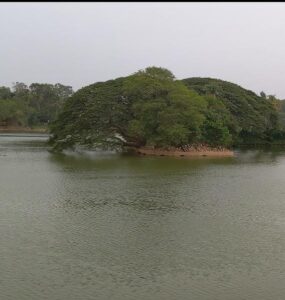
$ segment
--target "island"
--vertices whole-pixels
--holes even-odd
[[[61,151],[68,148],[85,147],[91,149],[115,149],[119,151],[130,149],[134,152],[142,155],[201,156],[233,156],[232,148],[238,145],[261,143],[267,144],[277,140],[284,139],[284,130],[280,122],[278,112],[272,101],[263,95],[259,96],[252,92],[232,83],[216,79],[206,78],[190,78],[182,80],[176,79],[172,72],[167,69],[158,67],[148,67],[129,76],[92,84],[79,90],[67,99],[58,117],[50,126],[51,137],[50,142],[54,151]]]

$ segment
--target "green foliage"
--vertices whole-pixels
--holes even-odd
[[[252,139],[267,140],[272,132],[278,125],[278,116],[275,108],[266,98],[258,96],[253,92],[245,89],[235,84],[217,79],[205,78],[189,78],[182,81],[191,89],[195,90],[201,95],[211,95],[222,101],[228,111],[231,115],[231,122],[227,125],[235,143],[242,143]],[[261,95],[265,96],[265,93]]]
[[[109,146],[116,147],[122,143],[122,139],[117,136],[126,136],[126,128],[130,117],[128,111],[129,107],[129,103],[127,98],[123,96],[123,79],[120,78],[115,80],[111,80],[104,83],[96,83],[81,89],[77,92],[64,104],[64,108],[56,121],[51,124],[50,129],[54,136],[51,141],[54,145],[55,149],[60,150],[63,148],[71,147],[77,144],[82,145],[91,146],[95,144],[103,148]]]
[[[285,140],[285,100],[282,100],[278,99],[273,95],[270,95],[266,96],[266,98],[273,106],[276,110],[278,115],[278,126],[273,131],[272,129],[271,137],[275,140]]]
[[[204,96],[207,101],[207,110],[205,113],[206,119],[202,127],[202,131],[203,141],[208,144],[212,146],[216,146],[221,145],[228,146],[232,144],[232,135],[230,132],[230,128],[235,129],[236,125],[230,113],[221,100],[218,99],[214,96]]]
[[[159,147],[178,146],[193,142],[199,138],[199,129],[204,120],[203,111],[206,107],[206,103],[203,98],[194,92],[189,90],[180,82],[174,80],[174,76],[168,71],[157,69],[157,75],[154,74],[155,68],[148,68],[143,72],[139,72],[127,79],[124,86],[124,91],[132,100],[133,105],[131,111],[133,117],[128,132],[130,136],[134,131],[134,127],[138,130],[133,137],[138,140],[140,145],[150,145]]]
[[[137,76],[141,76],[141,75],[149,78],[167,81],[172,81],[176,78],[175,77],[171,71],[165,68],[157,67],[153,66],[151,67],[147,67],[147,68],[143,70],[140,70],[134,74]]]
[[[36,119],[41,123],[46,123],[54,120],[58,113],[65,99],[72,95],[72,91],[71,87],[58,84],[54,85],[50,84],[44,84],[34,83],[29,86],[29,100],[30,106],[34,107],[37,113]]]
[[[27,85],[25,83],[19,82],[17,82],[13,84],[13,89],[12,87],[15,96],[18,98],[24,98],[29,94],[29,90]]]
[[[22,103],[16,100],[12,99],[7,99],[3,100],[0,100],[0,122],[6,121],[9,125],[24,125],[27,121],[26,117],[27,115],[27,107]]]
[[[167,148],[172,147],[183,147],[189,144],[201,143],[213,146],[229,146],[254,140],[267,141],[283,134],[278,125],[278,118],[276,109],[271,100],[263,93],[261,97],[250,91],[231,83],[215,79],[203,78],[193,78],[182,80],[176,80],[174,76],[169,70],[155,67],[149,67],[127,77],[93,84],[81,89],[68,99],[57,119],[50,125],[52,136],[50,141],[56,151],[77,146],[75,145],[93,147],[118,148],[126,146],[150,146]]]
[[[13,94],[10,89],[11,88],[3,86],[1,87],[0,88],[0,99],[7,99],[12,98]]]
[[[76,145],[84,145],[96,147],[120,147],[128,145],[139,146],[152,145],[157,147],[178,146],[198,140],[200,136],[200,128],[204,120],[203,112],[207,105],[205,100],[193,91],[189,91],[183,83],[174,80],[173,74],[165,69],[152,67],[140,71],[128,77],[95,84],[84,88],[74,94],[66,104],[58,119],[51,126],[51,131],[53,135],[51,142],[57,150]]]
[[[54,85],[50,84],[46,84],[32,83],[29,87],[25,84],[17,81],[13,86],[13,92],[7,87],[0,87],[0,123],[8,125],[29,126],[44,125],[56,118],[65,100],[72,95],[73,92],[71,86],[65,86],[59,83]]]

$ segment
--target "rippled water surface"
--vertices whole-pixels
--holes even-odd
[[[285,151],[249,151],[237,152],[236,158],[200,159],[153,157],[132,157],[109,153],[77,155],[56,155],[48,152],[45,143],[47,137],[38,135],[1,135],[0,136],[0,300],[108,300],[217,300],[284,300],[285,294]]]

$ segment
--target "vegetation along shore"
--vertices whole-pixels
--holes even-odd
[[[5,87],[0,87],[0,131],[13,131],[21,128],[25,131],[46,132],[47,128],[51,136],[49,142],[54,151],[62,151],[66,149],[74,149],[78,146],[90,149],[114,149],[120,151],[131,149],[136,152],[144,155],[205,156],[233,156],[233,148],[240,145],[267,144],[285,144],[285,102],[272,95],[267,96],[263,91],[258,95],[233,83],[211,78],[190,78],[179,80],[167,69],[156,67],[149,67],[128,76],[102,82],[95,83],[80,89],[74,93],[70,86],[33,83],[29,87],[22,83],[15,83],[12,89]]]

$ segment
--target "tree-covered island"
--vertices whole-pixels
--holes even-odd
[[[269,143],[284,136],[282,126],[278,116],[278,112],[272,101],[265,96],[258,96],[253,92],[231,83],[215,79],[205,78],[192,78],[181,80],[176,80],[173,74],[167,69],[155,67],[149,67],[129,76],[90,85],[79,90],[66,101],[60,114],[50,127],[52,136],[50,140],[54,150],[57,151],[78,146],[93,148],[114,149],[155,149],[161,151],[196,151],[200,149],[206,151],[227,149],[235,145],[250,143]]]

